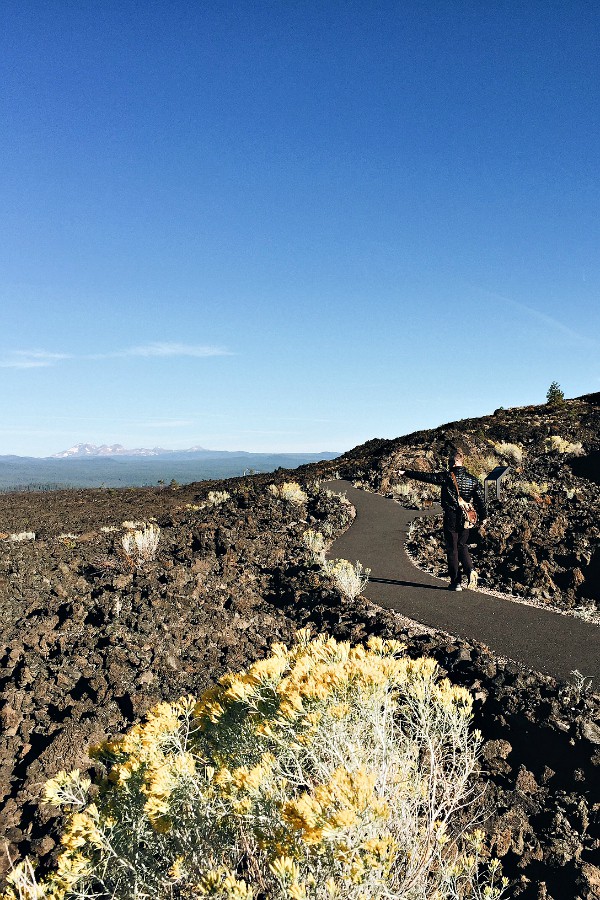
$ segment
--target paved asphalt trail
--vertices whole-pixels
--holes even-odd
[[[355,489],[348,481],[333,481],[326,484],[329,489],[344,493],[356,508],[357,516],[348,531],[334,542],[328,556],[360,562],[371,570],[370,580],[364,592],[365,596],[382,606],[407,616],[416,621],[457,636],[482,642],[498,655],[517,661],[527,668],[565,679],[576,669],[586,676],[594,678],[593,690],[600,691],[600,627],[570,616],[565,616],[538,608],[493,597],[476,591],[451,592],[446,589],[447,582],[423,572],[412,564],[404,549],[410,521],[427,513],[406,510],[393,501],[375,494]]]

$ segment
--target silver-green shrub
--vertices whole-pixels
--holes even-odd
[[[560,454],[565,454],[569,455],[580,456],[584,454],[584,450],[581,442],[571,442],[557,435],[552,435],[545,440],[545,446],[546,452],[556,452]]]
[[[331,577],[339,591],[346,597],[352,600],[359,596],[366,586],[368,582],[371,569],[365,569],[358,560],[354,566],[350,561],[343,559],[333,559],[325,562],[323,566],[323,570],[325,574]]]
[[[308,499],[308,495],[304,492],[298,483],[294,482],[286,482],[279,485],[273,484],[268,487],[269,492],[276,498],[297,505],[302,505],[306,503]]]
[[[521,465],[523,458],[523,446],[508,442],[499,442],[492,445],[497,454],[504,459],[506,459],[516,465]]]
[[[324,537],[322,533],[308,528],[303,534],[302,538],[304,546],[307,548],[312,555],[314,560],[321,563],[324,559],[325,549],[326,546]]]

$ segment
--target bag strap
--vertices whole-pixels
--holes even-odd
[[[457,496],[459,501],[462,499],[460,493],[456,477],[453,471],[452,470],[451,475],[451,476],[454,482],[455,488],[456,486]]]

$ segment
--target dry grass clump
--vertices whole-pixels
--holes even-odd
[[[207,506],[215,507],[221,505],[229,500],[231,496],[228,491],[209,491],[206,502]]]
[[[35,532],[25,531],[18,533],[13,533],[8,536],[7,540],[11,542],[17,542],[34,541],[36,537]]]
[[[573,443],[557,435],[549,436],[545,441],[545,446],[546,452],[556,452],[560,454],[565,454],[577,456],[583,456],[585,451],[580,441]]]
[[[200,512],[207,508],[216,507],[228,501],[231,496],[229,492],[225,491],[209,491],[206,499],[203,503],[197,504],[187,503],[183,508],[191,512]]]
[[[367,492],[372,492],[372,488],[368,481],[360,480],[354,480],[353,483],[353,487],[357,489],[366,491]]]
[[[220,898],[226,900],[457,900],[463,898],[498,900],[502,892],[496,861],[482,867],[483,835],[464,833],[464,811],[474,800],[471,781],[481,737],[470,730],[472,698],[466,690],[439,679],[435,660],[402,658],[400,644],[372,637],[368,649],[320,637],[312,641],[302,631],[295,647],[273,646],[271,655],[238,674],[228,674],[198,700],[191,696],[157,706],[125,736],[102,744],[93,752],[109,772],[90,801],[90,783],[77,772],[61,773],[46,785],[46,801],[68,808],[57,869],[40,884],[27,860],[12,871],[4,900],[115,898]]]
[[[302,489],[298,483],[294,482],[286,482],[279,485],[273,484],[269,485],[268,489],[271,494],[277,499],[283,500],[298,505],[302,505],[308,501],[308,495]]]
[[[439,497],[439,487],[435,485],[427,485],[421,484],[418,489],[413,482],[409,484],[400,482],[395,484],[390,484],[389,490],[393,498],[399,502],[418,508],[426,507],[431,505],[435,499]]]
[[[583,602],[572,610],[573,615],[587,622],[591,622],[596,624],[600,624],[600,609],[594,600],[588,600]]]
[[[419,496],[416,490],[406,483],[398,483],[390,485],[390,491],[395,499],[415,504],[418,502]]]
[[[122,547],[128,559],[133,563],[140,564],[154,560],[157,550],[160,538],[160,527],[153,523],[123,523],[131,526],[140,525],[140,527],[130,527],[122,538]]]

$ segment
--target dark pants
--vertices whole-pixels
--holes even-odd
[[[461,523],[444,520],[444,540],[447,557],[449,574],[452,581],[456,583],[460,580],[459,571],[459,564],[461,565],[463,574],[468,578],[473,568],[467,545],[469,534],[469,529],[463,528]]]

